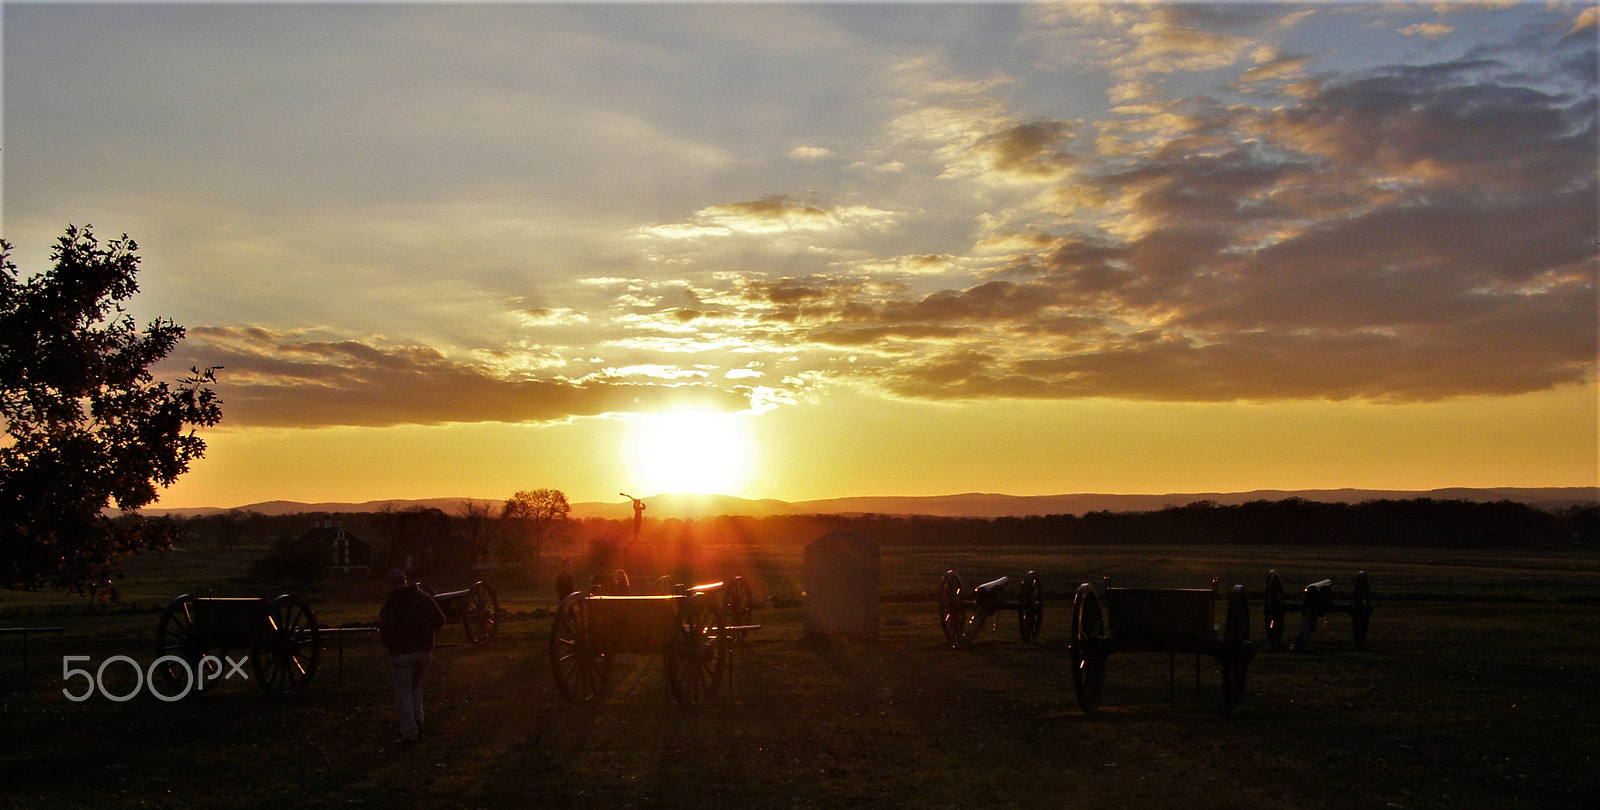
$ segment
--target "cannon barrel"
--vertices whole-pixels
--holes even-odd
[[[1357,572],[1351,602],[1338,602],[1334,599],[1332,579],[1324,579],[1306,585],[1299,601],[1284,598],[1282,580],[1276,571],[1269,571],[1263,610],[1269,644],[1275,648],[1282,648],[1285,615],[1294,611],[1301,615],[1300,633],[1289,646],[1294,651],[1302,651],[1326,615],[1334,613],[1352,616],[1352,637],[1355,646],[1360,647],[1365,643],[1372,613],[1369,578],[1365,571]]]
[[[982,612],[989,613],[1002,609],[1016,609],[1017,603],[1014,601],[1007,605],[1005,590],[1010,581],[1009,577],[1003,576],[978,586],[974,590],[973,604]]]
[[[945,572],[939,587],[940,623],[947,640],[953,649],[963,649],[971,644],[984,627],[988,626],[994,613],[1003,610],[1017,610],[1022,640],[1026,645],[1037,641],[1043,613],[1043,593],[1036,574],[1031,570],[1023,577],[1019,593],[1013,596],[1007,591],[1012,577],[1003,576],[967,590],[954,570]]]
[[[492,587],[480,580],[465,589],[441,593],[435,593],[425,585],[419,586],[430,595],[447,618],[461,620],[468,639],[474,646],[482,646],[496,634],[499,615],[497,597]]]

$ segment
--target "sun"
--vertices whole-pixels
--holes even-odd
[[[630,485],[643,492],[656,494],[667,493],[740,494],[750,475],[754,455],[747,415],[698,410],[677,410],[662,413],[640,415],[630,423],[626,444]]]

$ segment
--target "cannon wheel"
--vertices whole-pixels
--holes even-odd
[[[158,624],[158,658],[175,655],[189,664],[188,673],[175,663],[163,663],[156,668],[156,677],[162,679],[162,694],[174,694],[181,688],[180,684],[193,684],[192,694],[201,692],[207,679],[201,663],[209,649],[196,628],[193,611],[197,597],[191,594],[184,594],[172,599],[164,609]],[[211,678],[222,674],[217,671]]]
[[[253,670],[261,688],[269,694],[283,694],[303,690],[314,675],[320,655],[321,646],[317,621],[310,606],[299,597],[291,594],[282,594],[267,601],[263,607],[253,639],[251,659]]]
[[[462,623],[469,641],[476,646],[480,646],[494,638],[497,629],[498,603],[495,592],[488,584],[478,581],[471,586],[466,597],[466,604],[462,614]]]
[[[1370,584],[1366,572],[1362,571],[1356,575],[1354,587],[1353,604],[1351,611],[1353,630],[1353,642],[1356,647],[1362,646],[1367,639],[1372,609],[1370,603]]]
[[[685,709],[697,708],[714,695],[722,680],[729,655],[729,638],[724,629],[723,609],[720,603],[707,592],[690,593],[683,601],[666,650],[666,664],[668,684],[672,697]]]
[[[1235,585],[1230,593],[1224,627],[1223,652],[1221,658],[1223,686],[1223,713],[1231,715],[1243,698],[1245,692],[1247,667],[1250,657],[1249,604],[1247,590],[1241,585]]]
[[[1030,571],[1024,577],[1021,587],[1019,608],[1018,612],[1021,640],[1026,644],[1036,643],[1041,631],[1044,605],[1042,587],[1038,578],[1034,572]]]
[[[1286,611],[1283,584],[1276,570],[1268,572],[1264,603],[1264,615],[1266,638],[1273,649],[1281,649],[1283,645],[1284,628]]]
[[[1099,640],[1103,637],[1103,625],[1098,596],[1091,585],[1083,583],[1074,596],[1072,627],[1072,639],[1070,651],[1073,670],[1073,683],[1078,703],[1085,713],[1095,713],[1103,691],[1106,655],[1098,647]]]
[[[726,613],[729,624],[735,626],[750,625],[753,611],[753,594],[748,582],[742,577],[734,576],[725,590]],[[736,641],[743,641],[747,631],[741,630],[736,632]]]
[[[939,594],[941,627],[948,642],[953,646],[957,646],[965,633],[968,622],[964,588],[959,576],[953,571],[947,571],[941,580]]]
[[[549,652],[552,669],[558,689],[567,701],[578,704],[595,703],[607,693],[610,682],[613,660],[611,655],[600,648],[591,622],[592,617],[582,592],[575,592],[563,599],[557,610],[551,633]]]

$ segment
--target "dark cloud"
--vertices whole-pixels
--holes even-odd
[[[984,159],[990,171],[1002,175],[1013,175],[1026,179],[1061,177],[1064,171],[1081,163],[1082,159],[1072,153],[1066,146],[1075,134],[1074,125],[1063,121],[1041,121],[1015,126],[983,138],[973,147],[973,151]]]
[[[252,328],[192,328],[183,350],[185,364],[223,367],[216,385],[224,404],[225,426],[380,426],[461,422],[541,422],[614,412],[639,412],[689,405],[732,411],[749,406],[745,396],[704,385],[673,385],[633,382],[624,378],[575,381],[508,374],[489,365],[455,360],[430,347],[382,346],[358,341],[318,341]]]
[[[804,218],[827,218],[828,212],[820,207],[784,196],[778,195],[761,199],[711,207],[704,213],[769,220],[784,220],[797,217]]]
[[[826,319],[840,317],[868,317],[871,311],[862,301],[878,300],[896,295],[906,288],[901,283],[832,276],[814,275],[801,278],[782,278],[775,280],[753,278],[741,279],[739,295],[744,302],[762,308],[764,320],[788,323],[795,323],[815,317]]]
[[[1571,179],[1574,162],[1587,162],[1592,171],[1595,158],[1595,101],[1592,91],[1581,99],[1503,79],[1506,69],[1496,61],[1477,60],[1434,65],[1394,68],[1328,85],[1314,100],[1272,115],[1267,130],[1303,153],[1324,155],[1342,164],[1427,180],[1430,185],[1477,187],[1486,184],[1505,192],[1544,193]]]
[[[971,332],[971,328],[966,326],[929,323],[908,323],[904,324],[874,324],[858,326],[844,325],[831,325],[819,327],[808,332],[806,338],[815,343],[846,347],[855,346],[876,346],[882,349],[891,341],[903,341],[944,340],[957,337]]]
[[[1116,227],[1068,231],[1041,249],[1014,255],[987,280],[964,288],[920,293],[827,283],[751,288],[817,343],[878,351],[877,359],[859,364],[860,374],[901,395],[938,399],[998,397],[1108,397],[1179,401],[1318,399],[1389,402],[1516,394],[1593,381],[1597,355],[1596,282],[1600,203],[1596,188],[1596,80],[1536,82],[1500,55],[1384,69],[1348,76],[1321,76],[1271,104],[1227,106],[1204,98],[1153,106],[1116,129],[1127,138],[1103,164],[1076,168],[1072,196],[1106,203]],[[982,142],[997,155],[994,167],[1014,172],[1056,149],[1066,129],[1009,128]]]

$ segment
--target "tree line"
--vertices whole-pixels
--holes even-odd
[[[1089,513],[989,518],[886,515],[790,515],[755,518],[727,517],[696,521],[668,521],[656,531],[670,535],[688,532],[700,541],[721,544],[802,544],[829,530],[851,531],[884,545],[1245,545],[1370,546],[1494,549],[1551,549],[1575,545],[1590,548],[1600,545],[1600,504],[1552,511],[1513,501],[1479,502],[1422,498],[1329,503],[1292,498],[1224,506],[1209,500],[1144,512],[1093,511]]]
[[[1153,544],[1208,545],[1369,546],[1492,549],[1549,549],[1576,545],[1592,548],[1600,543],[1600,506],[1575,507],[1555,512],[1512,501],[1486,503],[1432,499],[1380,500],[1357,503],[1329,503],[1294,499],[1227,505],[1204,501],[1147,512],[1106,512],[984,519],[866,515],[841,520],[836,525],[888,545],[1149,545]],[[776,518],[776,523],[795,522],[788,518]]]
[[[381,572],[392,568],[440,579],[459,579],[475,570],[492,567],[508,573],[537,571],[544,545],[557,536],[567,524],[570,508],[564,492],[549,488],[518,491],[497,507],[490,502],[468,501],[454,515],[437,508],[418,507],[363,513],[301,513],[271,516],[248,510],[174,519],[182,544],[230,548],[270,546],[251,568],[253,573],[272,579],[311,584],[327,572],[333,554],[326,531],[334,528],[367,545],[371,552],[369,567]]]
[[[1478,549],[1547,549],[1600,546],[1600,505],[1552,511],[1512,501],[1486,502],[1424,499],[1331,503],[1294,499],[1227,505],[1204,501],[1147,512],[1109,512],[990,518],[886,515],[838,515],[726,516],[696,519],[646,519],[637,545],[667,568],[701,548],[732,546],[800,546],[829,531],[851,531],[886,546],[1103,545],[1260,545],[1428,547]],[[375,567],[396,566],[404,554],[425,555],[428,567],[442,572],[469,570],[491,552],[502,572],[536,574],[544,547],[555,545],[586,569],[619,565],[640,557],[629,519],[569,519],[562,510],[531,532],[508,522],[486,505],[451,514],[433,508],[371,513],[269,515],[236,512],[181,520],[185,542],[227,545],[272,543],[276,554],[320,520],[334,519],[376,547]]]

